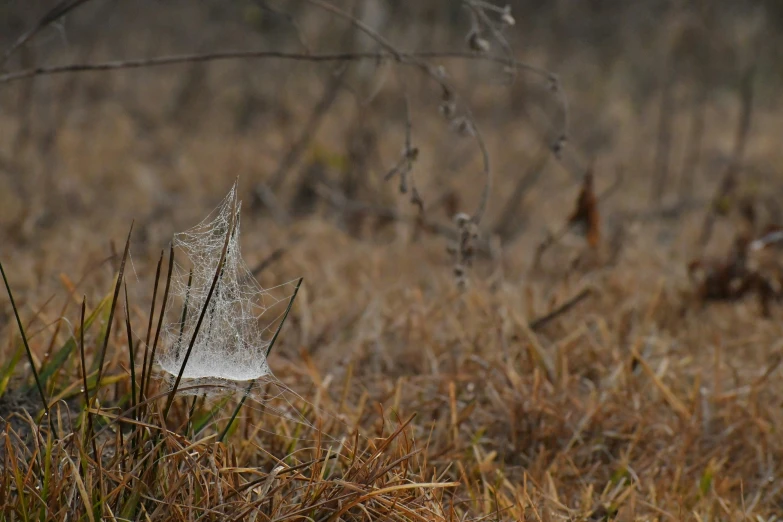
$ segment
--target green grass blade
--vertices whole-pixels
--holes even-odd
[[[119,295],[123,279],[125,266],[128,256],[131,236],[133,228],[133,223],[132,223],[127,237],[116,283],[108,320],[103,345],[100,354],[98,369],[97,388],[100,388],[100,383],[111,333],[111,329],[115,310]]]
[[[110,313],[110,308],[113,294],[111,291],[107,296],[107,303],[101,310],[100,314],[98,317],[100,327],[96,337],[96,342],[100,342],[101,340],[105,339],[108,326],[108,321]],[[97,372],[99,358],[95,357],[90,366],[90,374]],[[117,279],[116,275],[112,285],[116,284]]]
[[[71,337],[50,359],[47,365],[45,365],[40,374],[43,386],[48,380],[68,359],[73,351],[77,346],[77,342],[75,337]],[[85,331],[89,330],[92,325],[101,312],[107,307],[112,294],[108,294],[98,305],[85,320],[84,325]]]
[[[194,435],[197,434],[206,427],[219,412],[223,409],[230,399],[232,397],[228,396],[218,401],[209,411],[193,420],[193,424],[192,431]]]
[[[5,394],[11,377],[16,366],[24,353],[24,348],[23,344],[19,344],[16,350],[11,358],[0,371],[0,398]]]
[[[50,481],[52,474],[51,465],[54,459],[53,452],[53,437],[48,433],[46,441],[44,460],[44,467],[42,480],[43,484],[41,495],[43,499],[49,498],[49,494],[51,487]],[[46,520],[46,514],[47,510],[44,502],[39,511],[39,520]]]
[[[135,485],[130,497],[124,505],[120,513],[120,519],[129,520],[134,520],[141,498],[142,487],[144,486],[144,481],[138,480]]]

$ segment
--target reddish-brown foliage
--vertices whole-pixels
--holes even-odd
[[[584,233],[590,246],[596,248],[600,240],[600,217],[593,185],[594,178],[592,169],[587,171],[584,177],[583,184],[576,202],[576,208],[569,218],[569,225],[577,228]]]
[[[725,259],[700,259],[692,260],[687,267],[691,279],[697,284],[696,295],[702,301],[732,301],[740,299],[750,293],[756,293],[764,316],[769,316],[771,312],[770,307],[771,301],[783,298],[783,270],[774,258],[771,247],[777,240],[773,235],[779,234],[781,228],[770,224],[759,238],[751,241],[748,234],[738,234],[732,249]]]

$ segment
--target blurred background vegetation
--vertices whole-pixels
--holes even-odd
[[[717,256],[732,277],[735,238],[754,239],[763,226],[783,224],[783,104],[783,1],[535,0],[510,3],[515,25],[485,36],[492,56],[512,56],[548,74],[521,69],[512,82],[501,64],[472,57],[426,59],[449,77],[485,141],[494,180],[466,293],[454,284],[455,213],[475,210],[484,185],[482,157],[470,128],[442,116],[443,89],[420,71],[381,60],[339,63],[262,59],[199,61],[154,67],[33,76],[10,83],[5,74],[40,67],[246,50],[296,53],[377,52],[380,46],[347,21],[319,7],[324,1],[89,0],[15,50],[0,73],[0,255],[24,319],[34,323],[32,352],[48,358],[40,333],[70,317],[84,294],[90,310],[109,290],[130,222],[135,220],[126,275],[134,323],[144,325],[156,260],[176,232],[191,228],[220,202],[238,175],[242,212],[242,253],[264,287],[306,278],[270,365],[281,379],[296,378],[295,390],[313,403],[347,383],[337,409],[360,403],[356,424],[384,432],[368,404],[380,404],[379,416],[417,412],[412,440],[428,442],[421,475],[460,480],[484,518],[495,517],[498,499],[486,485],[495,480],[513,493],[500,505],[514,506],[528,477],[543,485],[539,499],[584,510],[631,475],[649,513],[719,513],[725,499],[738,512],[776,515],[781,504],[780,386],[771,376],[781,362],[779,321],[765,321],[753,299],[702,309],[687,269],[689,260]],[[339,0],[334,3],[403,51],[470,53],[471,16],[465,4],[486,5],[484,1]],[[570,235],[553,245],[531,271],[536,250],[570,219],[585,173],[592,167],[602,230],[598,248]],[[0,51],[8,48],[58,2],[40,0],[0,0]],[[386,175],[399,162],[406,139],[406,99],[410,104],[411,144],[419,150],[413,167],[423,212]],[[10,355],[16,333],[9,301],[0,298],[0,334]],[[552,90],[552,73],[558,78],[568,106]],[[567,119],[565,148],[553,154]],[[122,375],[121,360],[116,349],[113,368]],[[51,343],[68,336],[56,326]],[[533,335],[529,325],[549,316]]]
[[[475,143],[456,136],[437,114],[440,92],[433,83],[410,69],[365,62],[347,65],[248,59],[183,64],[153,68],[43,76],[0,85],[0,233],[10,255],[37,261],[26,282],[31,288],[55,277],[54,260],[34,253],[56,248],[65,255],[82,251],[72,239],[87,234],[100,249],[135,217],[140,223],[139,247],[159,245],[215,204],[236,175],[259,219],[276,218],[267,227],[280,226],[280,209],[297,219],[330,207],[313,184],[324,183],[351,199],[415,215],[415,211],[382,176],[397,161],[404,138],[404,92],[412,97],[414,143],[421,149],[418,182],[429,216],[449,224],[452,212],[474,208],[482,181]],[[490,201],[488,231],[505,230],[504,239],[530,237],[537,241],[574,195],[584,170],[595,163],[599,188],[610,186],[621,171],[623,186],[611,204],[621,211],[672,207],[679,213],[707,204],[729,163],[741,161],[745,189],[770,195],[780,189],[779,117],[783,69],[783,6],[773,0],[751,2],[562,0],[511,2],[515,25],[503,32],[517,59],[557,74],[569,101],[568,141],[561,161],[540,160],[558,135],[563,113],[545,78],[521,72],[511,87],[499,66],[478,62],[432,60],[453,77],[487,142],[496,181]],[[9,59],[6,71],[33,67],[233,50],[279,50],[304,53],[378,49],[377,44],[343,20],[305,1],[136,1],[92,0],[45,29]],[[405,51],[468,51],[466,39],[472,24],[461,2],[404,2],[357,0],[336,3]],[[0,45],[6,49],[56,2],[4,0],[0,5]],[[526,172],[532,180],[517,201],[505,202]],[[342,228],[359,230],[351,216],[330,217]],[[256,189],[271,182],[275,200],[271,203]],[[274,249],[273,241],[259,240],[258,251]],[[685,258],[691,237],[679,238]],[[502,53],[502,45],[493,40],[490,52]]]

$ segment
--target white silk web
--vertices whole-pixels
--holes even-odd
[[[284,441],[340,442],[321,430],[319,419],[330,419],[335,422],[344,422],[338,417],[311,403],[273,375],[267,363],[266,354],[277,329],[283,321],[301,280],[290,281],[276,287],[262,288],[244,262],[240,250],[240,205],[235,184],[219,206],[198,225],[173,237],[176,259],[173,269],[163,330],[163,343],[156,357],[164,382],[171,383],[185,366],[177,394],[195,396],[190,408],[195,418],[208,419],[204,422],[194,421],[202,430],[211,425],[221,430],[232,422],[231,409],[224,409],[232,395],[244,404],[243,412],[276,416],[283,429],[265,430],[260,424],[253,429],[267,432],[270,437]],[[223,266],[208,305],[207,300],[228,234],[232,226]],[[187,362],[185,358],[200,316],[206,305],[206,309]]]
[[[267,313],[274,307],[282,313],[291,293],[284,290],[285,285],[270,289],[262,289],[242,259],[239,242],[240,232],[239,220],[241,204],[237,199],[236,183],[217,209],[195,227],[174,236],[173,243],[180,259],[184,253],[188,264],[174,264],[164,334],[164,346],[156,361],[166,374],[176,376],[180,372],[200,315],[206,303],[229,231],[234,226],[227,248],[224,264],[182,375],[183,379],[218,381],[251,381],[271,374],[266,359],[271,327],[279,317]]]

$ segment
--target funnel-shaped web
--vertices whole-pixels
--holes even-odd
[[[175,235],[173,241],[179,257],[186,256],[190,266],[175,264],[171,284],[163,349],[156,361],[165,373],[175,376],[179,373],[215,275],[234,212],[236,224],[228,244],[224,265],[211,299],[183,374],[186,379],[214,378],[235,381],[253,380],[270,374],[265,355],[269,342],[263,338],[266,328],[261,326],[260,318],[271,306],[282,302],[259,285],[243,261],[239,244],[239,216],[240,204],[237,200],[237,189],[235,184],[219,207],[194,228]]]

